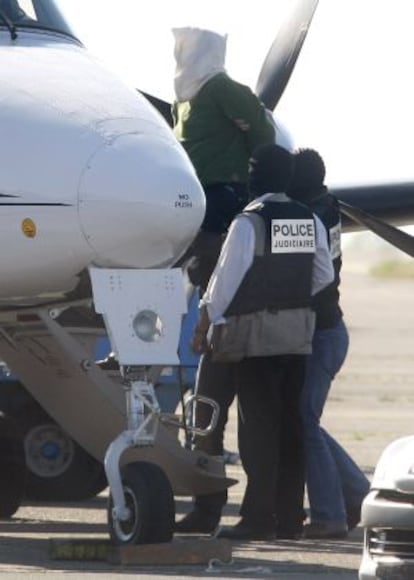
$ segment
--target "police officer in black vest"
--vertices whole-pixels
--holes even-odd
[[[333,278],[333,269],[323,226],[308,208],[288,198],[286,194],[293,170],[293,157],[288,151],[274,144],[260,147],[252,157],[250,165],[250,185],[252,193],[259,196],[232,223],[217,264],[201,302],[201,315],[193,339],[193,348],[201,353],[210,347],[215,360],[232,360],[235,364],[239,402],[239,449],[242,463],[247,475],[247,486],[240,511],[241,519],[235,527],[221,530],[219,536],[246,540],[296,537],[301,533],[303,518],[304,460],[300,399],[304,376],[306,355],[310,353],[314,326],[314,315],[311,305],[311,296],[329,284]],[[211,341],[206,336],[211,324],[213,332]]]
[[[312,539],[327,539],[344,537],[359,521],[362,501],[369,489],[368,479],[343,448],[320,426],[320,421],[332,381],[344,362],[347,353],[349,339],[339,300],[340,273],[342,264],[341,251],[341,219],[338,201],[328,190],[324,183],[325,177],[325,165],[319,153],[312,149],[300,149],[295,155],[295,170],[289,193],[291,197],[307,205],[321,220],[325,227],[335,273],[335,281],[313,297],[313,305],[316,312],[316,328],[314,336],[312,353],[307,360],[305,380],[302,395],[302,406],[306,459],[306,481],[310,507],[310,523],[305,526],[305,537]]]

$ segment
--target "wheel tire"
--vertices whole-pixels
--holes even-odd
[[[11,418],[0,412],[0,514],[0,518],[8,518],[12,516],[20,506],[24,496],[26,483],[26,473],[24,449],[23,442],[15,423]]]
[[[40,406],[36,401],[31,401],[20,410],[17,417],[19,422],[24,444],[27,472],[26,498],[36,501],[79,501],[91,498],[108,486],[103,465],[92,457],[63,430]]]
[[[108,521],[111,541],[117,545],[155,543],[163,543],[171,541],[173,536],[175,516],[175,508],[173,492],[169,481],[163,470],[157,465],[144,462],[136,462],[124,466],[121,470],[121,478],[127,507],[131,510],[131,517],[125,522],[113,520],[113,500],[110,494],[108,509]]]

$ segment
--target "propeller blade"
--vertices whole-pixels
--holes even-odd
[[[370,230],[395,247],[413,257],[414,257],[414,236],[402,231],[395,227],[373,216],[354,206],[351,206],[341,201],[339,201],[341,212],[348,217]]]
[[[314,13],[318,4],[318,0],[297,0],[293,9],[280,28],[276,37],[266,57],[259,75],[256,87],[256,93],[268,109],[274,110],[288,82],[305,39]]]
[[[137,89],[161,114],[170,126],[173,127],[173,121],[171,109],[171,104],[150,94],[143,91]]]

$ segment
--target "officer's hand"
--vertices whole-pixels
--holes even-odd
[[[195,331],[191,341],[191,345],[193,352],[197,354],[201,354],[206,352],[208,348],[207,337],[205,332],[197,331]]]

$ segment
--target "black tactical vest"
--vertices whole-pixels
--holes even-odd
[[[306,307],[311,304],[312,269],[315,250],[315,225],[312,213],[307,207],[297,202],[267,200],[242,214],[250,216],[256,232],[256,245],[254,259],[224,316],[245,314],[266,309],[275,310]]]
[[[316,324],[316,328],[321,329],[336,326],[342,317],[342,312],[339,305],[339,295],[340,273],[342,263],[341,256],[341,222],[339,206],[337,199],[328,193],[325,193],[320,196],[312,200],[309,204],[311,211],[319,217],[323,223],[327,233],[329,246],[333,263],[335,275],[334,281],[315,296],[312,303],[317,315]]]

